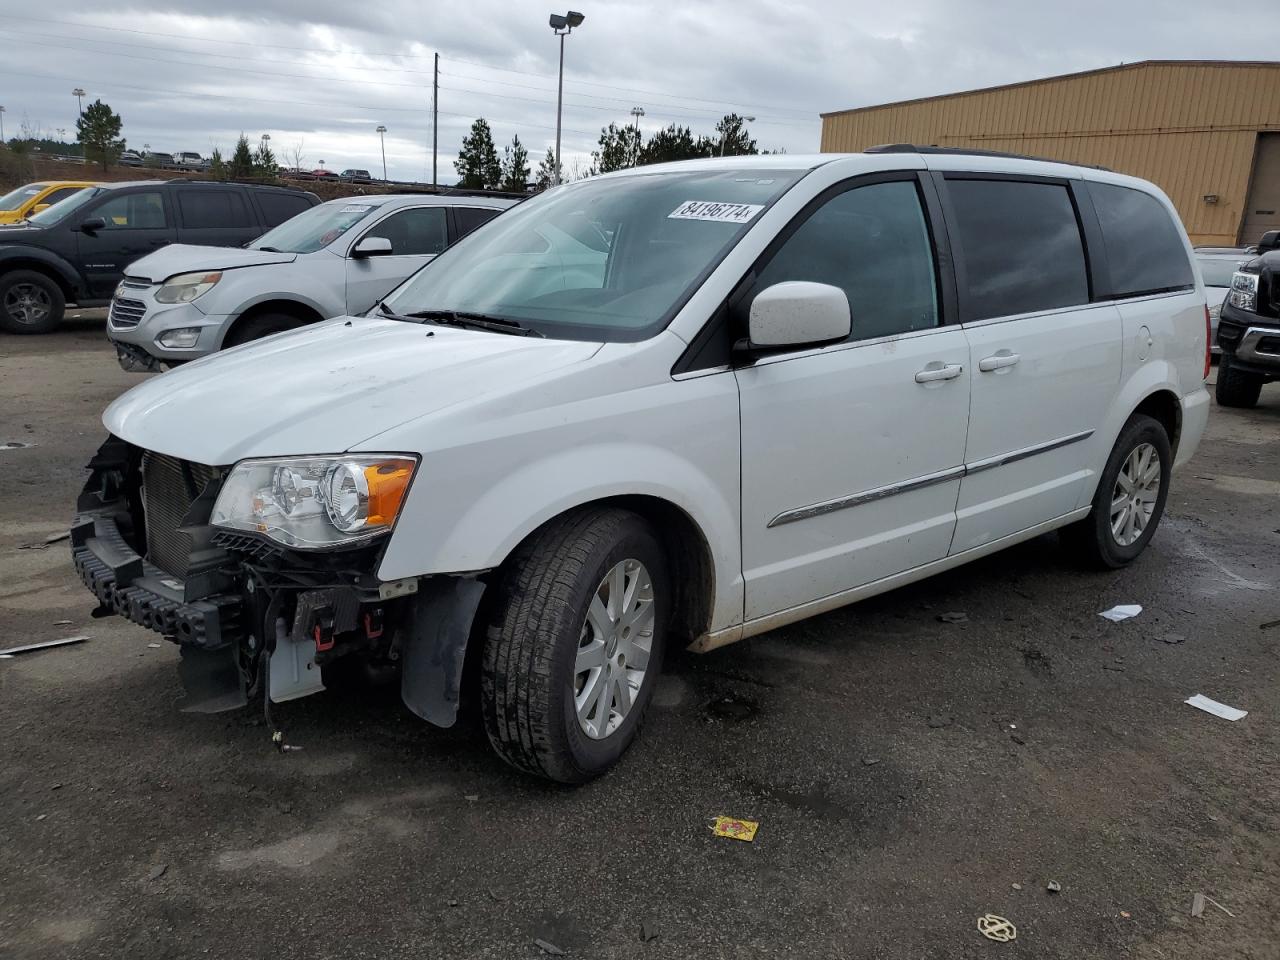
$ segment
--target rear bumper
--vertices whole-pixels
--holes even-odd
[[[185,598],[185,584],[144,560],[125,541],[112,516],[78,515],[71,526],[71,551],[77,574],[103,607],[139,625],[176,639],[180,644],[211,650],[238,643],[244,636],[246,618],[242,599],[236,596],[221,595],[188,602]]]

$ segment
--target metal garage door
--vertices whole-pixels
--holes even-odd
[[[1259,134],[1253,175],[1248,202],[1246,206],[1240,240],[1247,244],[1256,244],[1264,231],[1280,228],[1280,134],[1274,133]]]

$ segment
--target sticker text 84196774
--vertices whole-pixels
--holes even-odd
[[[757,204],[734,203],[690,200],[683,203],[668,215],[668,219],[687,219],[734,223],[747,223],[765,207]]]

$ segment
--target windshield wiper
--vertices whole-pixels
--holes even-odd
[[[410,313],[404,316],[414,319],[424,320],[435,324],[493,331],[506,334],[544,338],[545,334],[537,330],[525,326],[514,320],[480,313],[446,310],[424,310]],[[391,312],[383,304],[383,312]]]
[[[273,246],[261,246],[263,247],[253,248],[262,252],[281,253],[285,252]]]

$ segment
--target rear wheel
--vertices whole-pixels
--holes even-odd
[[[1167,498],[1172,465],[1172,453],[1167,433],[1161,422],[1142,414],[1135,414],[1123,428],[1100,478],[1090,515],[1061,530],[1061,539],[1072,552],[1091,566],[1117,568],[1128,564],[1144,550],[1160,521]]]
[[[57,283],[44,274],[31,270],[17,270],[4,274],[0,279],[0,327],[10,333],[25,334],[38,334],[52,332],[61,321],[65,308],[65,298]]]
[[[1224,352],[1221,357],[1218,369],[1215,392],[1215,397],[1219,405],[1228,407],[1251,408],[1257,405],[1263,383],[1264,377],[1235,369],[1232,356]]]
[[[562,782],[581,783],[605,772],[618,760],[636,736],[660,673],[671,598],[665,552],[647,523],[636,515],[619,509],[598,508],[579,511],[548,525],[522,545],[503,570],[497,601],[485,638],[481,676],[483,718],[490,742],[505,760],[521,770]]]
[[[223,344],[224,349],[236,346],[299,327],[304,323],[295,316],[281,313],[264,313],[239,322],[228,335]]]

